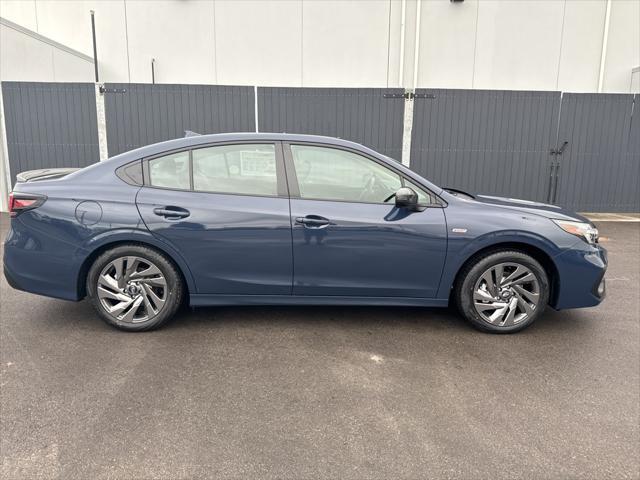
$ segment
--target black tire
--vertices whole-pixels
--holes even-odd
[[[106,251],[96,258],[89,271],[87,277],[86,287],[87,295],[98,314],[106,323],[121,330],[133,332],[138,331],[148,331],[158,328],[172,318],[181,304],[184,292],[184,288],[181,276],[172,261],[154,249],[139,245],[131,244],[118,246]],[[153,265],[159,269],[166,282],[166,293],[163,289],[164,303],[155,316],[139,323],[132,323],[121,321],[108,313],[97,293],[99,276],[110,263],[122,257],[137,257]]]
[[[550,289],[548,275],[540,263],[528,254],[515,250],[498,250],[480,256],[467,264],[460,273],[454,289],[454,298],[458,308],[463,317],[477,329],[488,333],[515,333],[526,328],[542,315],[548,302]],[[518,324],[501,326],[490,323],[479,314],[474,305],[474,291],[482,275],[488,270],[495,266],[505,263],[514,264],[525,266],[535,277],[539,286],[539,296],[537,305],[532,313]]]

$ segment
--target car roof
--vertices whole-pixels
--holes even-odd
[[[185,137],[161,142],[145,146],[114,156],[110,160],[117,160],[123,163],[139,158],[160,154],[172,150],[213,143],[262,140],[267,141],[280,141],[318,143],[354,148],[378,156],[382,155],[363,145],[351,141],[328,136],[297,134],[254,132],[235,132],[233,133],[209,134],[198,135],[194,134]]]
[[[99,181],[112,175],[115,169],[132,161],[181,149],[211,144],[226,142],[259,141],[278,141],[316,143],[350,148],[379,159],[403,173],[407,177],[423,184],[434,193],[438,194],[442,189],[422,177],[397,161],[368,147],[351,141],[333,137],[314,135],[279,133],[247,132],[198,135],[197,134],[144,146],[112,157],[107,160],[93,164],[67,176],[70,181],[82,178],[86,181]]]

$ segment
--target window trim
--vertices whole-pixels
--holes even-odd
[[[187,146],[166,151],[146,157],[142,158],[143,182],[143,186],[149,188],[164,190],[205,194],[226,195],[231,195],[249,197],[272,198],[289,198],[289,194],[283,157],[283,149],[281,141],[269,140],[247,140],[245,141],[236,141],[218,142],[194,145]],[[277,191],[276,195],[267,195],[240,193],[199,190],[194,190],[193,167],[193,151],[201,149],[222,146],[233,146],[252,145],[250,144],[263,145],[273,145],[275,154]],[[190,188],[188,189],[157,186],[151,184],[149,170],[149,162],[158,158],[170,155],[181,153],[185,151],[189,153],[189,176]]]
[[[432,208],[443,208],[448,205],[437,195],[430,189],[419,182],[411,178],[407,178],[404,173],[390,165],[371,155],[354,148],[331,144],[327,144],[315,142],[293,141],[283,141],[284,155],[284,163],[286,172],[290,198],[295,199],[313,201],[320,201],[344,203],[350,203],[376,205],[393,205],[388,202],[373,202],[315,198],[305,198],[301,197],[291,146],[293,145],[317,147],[336,150],[340,150],[355,154],[370,160],[391,171],[400,177],[401,185],[405,187],[405,181],[409,181],[416,184],[426,192],[433,198],[435,203],[429,204],[418,204],[419,207]]]
[[[138,159],[126,163],[115,169],[114,174],[121,180],[129,185],[135,186],[139,186],[139,187],[144,185],[144,175],[142,163],[142,159],[138,158]],[[138,182],[127,173],[128,169],[136,166],[140,169],[141,181]]]

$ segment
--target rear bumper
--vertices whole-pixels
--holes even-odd
[[[599,245],[588,245],[583,241],[554,258],[558,273],[558,282],[556,286],[556,294],[551,306],[556,309],[578,308],[595,306],[601,303],[606,296],[606,284],[605,275],[608,263],[606,250]]]
[[[76,281],[71,279],[65,279],[64,274],[58,282],[54,276],[45,271],[47,263],[42,264],[37,267],[28,266],[28,262],[16,262],[17,253],[5,245],[3,273],[9,285],[14,289],[45,296],[74,301],[80,300],[77,294]],[[20,264],[20,268],[15,268],[16,263]]]
[[[24,290],[16,279],[14,275],[6,266],[7,265],[3,265],[3,272],[8,284],[13,288],[19,290]]]
[[[32,232],[22,226],[19,219],[12,219],[12,225],[4,244],[3,271],[9,285],[16,289],[40,295],[74,301],[79,301],[77,283],[79,267],[74,254],[74,249],[67,244],[47,238],[37,231]]]

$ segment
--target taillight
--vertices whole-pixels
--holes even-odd
[[[9,207],[10,217],[16,217],[19,213],[39,207],[45,202],[46,198],[44,195],[30,194],[15,192],[11,192],[9,195]]]

